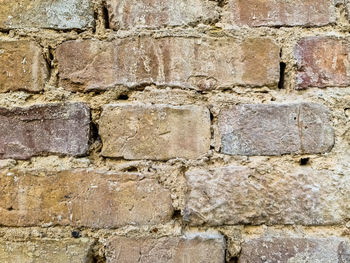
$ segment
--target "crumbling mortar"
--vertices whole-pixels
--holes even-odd
[[[283,50],[281,60],[287,64],[284,91],[278,90],[276,86],[255,88],[244,86],[231,87],[224,90],[218,90],[202,92],[194,91],[196,97],[189,97],[178,105],[191,104],[203,105],[209,108],[214,117],[211,124],[211,132],[212,140],[216,139],[214,130],[217,125],[217,113],[220,108],[239,103],[270,103],[273,97],[275,103],[282,103],[298,101],[302,98],[306,101],[319,102],[326,105],[334,111],[350,106],[345,98],[350,98],[348,87],[322,90],[326,97],[319,97],[316,90],[300,91],[294,90],[296,65],[293,55],[293,48],[297,40],[305,36],[330,34],[345,38],[349,37],[350,25],[345,16],[344,5],[338,5],[338,16],[336,24],[319,27],[261,27],[257,28],[225,29],[215,25],[209,21],[203,26],[197,21],[186,26],[174,27],[167,27],[156,29],[119,30],[114,32],[106,27],[106,19],[103,11],[104,5],[103,1],[95,1],[94,9],[96,13],[95,28],[83,31],[77,30],[52,30],[44,29],[35,31],[15,30],[0,30],[0,40],[18,40],[33,39],[41,45],[52,72],[44,92],[37,94],[32,94],[24,92],[14,92],[10,94],[14,99],[9,98],[8,94],[0,94],[0,105],[6,107],[15,105],[26,106],[38,103],[66,101],[82,101],[88,103],[92,110],[92,121],[97,125],[101,110],[101,105],[109,103],[119,103],[118,95],[126,91],[130,101],[139,100],[137,96],[144,93],[149,83],[131,88],[127,87],[119,87],[113,91],[109,90],[83,93],[58,90],[58,72],[55,48],[60,44],[68,40],[87,39],[96,39],[109,42],[118,39],[142,35],[159,38],[171,36],[180,37],[216,37],[220,38],[229,37],[240,39],[250,36],[268,37],[274,39]],[[9,168],[15,166],[20,170],[37,169],[33,163],[43,163],[47,169],[58,169],[60,163],[65,164],[65,169],[85,167],[104,169],[112,171],[122,171],[128,167],[134,166],[141,171],[160,165],[165,170],[172,166],[180,166],[179,173],[183,177],[189,167],[203,168],[227,165],[247,165],[252,167],[265,162],[270,162],[274,167],[283,167],[285,163],[297,165],[302,155],[275,157],[249,157],[225,156],[219,153],[218,149],[197,160],[139,161],[129,161],[118,158],[105,158],[100,155],[100,145],[96,145],[86,158],[57,157],[54,163],[50,162],[50,157],[40,157],[27,161],[21,161],[9,162]],[[256,233],[267,232],[271,230],[285,231],[299,234],[298,228],[302,229],[303,234],[317,233],[321,236],[337,234],[349,237],[349,233],[344,224],[320,226],[235,226],[211,227],[205,226],[196,228],[187,226],[179,217],[172,222],[159,226],[151,226],[160,229],[156,235],[152,232],[151,237],[175,235],[189,231],[205,231],[209,228],[223,233],[226,238],[236,238],[236,234],[231,231],[239,227],[241,232],[246,231],[246,235],[251,236],[250,230]],[[101,241],[116,235],[139,236],[149,236],[152,228],[140,228],[132,226],[127,226],[122,228],[93,230],[88,228],[79,229],[84,237],[91,237],[96,240],[93,250],[93,257],[103,259],[105,249]],[[334,169],[333,160],[341,158],[342,148],[336,148],[328,155],[306,155],[313,160],[312,166],[317,168],[320,163],[329,169]],[[66,227],[54,227],[42,228],[38,227],[38,231],[42,231],[47,237],[56,238],[61,235],[67,239],[74,228]],[[182,201],[186,191],[176,189],[183,186],[179,176],[173,184],[166,184],[167,172],[162,172],[157,178],[159,183],[179,194]],[[345,133],[346,118],[341,119],[336,111],[334,118],[338,121],[334,126],[338,136],[342,137]],[[32,238],[29,233],[35,228],[1,227],[0,231],[16,230],[25,236],[22,240],[28,240]],[[333,92],[344,98],[340,99],[335,96],[331,102],[327,97],[332,97]],[[176,104],[171,98],[161,103]],[[221,8],[225,5],[225,1],[217,1]],[[156,92],[167,88],[160,86],[155,88]],[[177,209],[183,210],[184,204],[177,204]],[[173,86],[171,92],[182,88]],[[237,236],[237,241],[243,238]],[[49,58],[51,53],[54,58]]]

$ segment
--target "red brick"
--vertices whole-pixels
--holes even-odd
[[[193,105],[175,106],[167,105],[127,104],[116,104],[106,105],[103,110],[99,124],[101,137],[103,142],[102,155],[108,157],[122,157],[126,159],[147,159],[164,160],[174,158],[183,158],[196,159],[206,154],[210,148],[210,114],[208,108]]]
[[[0,28],[5,29],[18,29],[16,28],[25,29],[43,28],[60,29],[73,29],[77,28],[81,29],[92,28],[94,21],[94,17],[92,1],[88,0],[57,0],[53,1],[41,0],[22,0],[18,1],[8,0],[1,0],[0,3],[1,6],[0,11]]]
[[[25,41],[8,41],[4,42],[0,42],[0,92],[15,91],[21,90],[35,92],[43,90],[46,81],[48,77],[48,68],[42,53],[42,49],[35,42]]]
[[[320,104],[310,103],[302,103],[298,104],[249,104],[237,105],[230,108],[221,110],[218,121],[221,144],[221,152],[225,154],[236,155],[279,155],[296,153],[300,154],[329,152],[334,147],[334,132],[331,113],[328,108]]]
[[[326,25],[335,21],[334,8],[333,1],[329,0],[295,0],[291,1],[281,0],[228,0],[228,3],[223,14],[223,22],[230,24],[234,24],[240,26],[249,26],[253,27],[262,26],[321,26]]]
[[[200,23],[212,23],[219,19],[219,14],[216,10],[217,6],[215,1],[201,0],[193,0],[189,1],[177,0],[173,1],[155,0],[130,0],[126,1],[114,0],[107,0],[107,4],[109,13],[110,25],[112,29],[133,29],[137,27],[150,28],[154,28],[168,26],[170,27],[188,25]]]
[[[264,237],[260,238],[254,239],[245,242],[242,244],[242,248],[238,263],[276,262],[331,262],[336,262],[341,263],[350,262],[350,247],[347,239],[338,237],[317,238],[315,237]]]
[[[0,139],[0,159],[12,158],[15,159],[28,159],[34,156],[52,154],[81,156],[87,152],[89,144],[90,122],[90,109],[83,103],[69,103],[65,104],[47,104],[35,105],[30,107],[9,109],[5,108],[0,108],[0,128],[1,132]]]
[[[28,263],[32,262],[39,263],[46,263],[50,262],[55,263],[73,263],[92,262],[91,248],[94,241],[84,238],[78,240],[66,239],[48,239],[46,238],[41,240],[12,241],[0,240],[0,262],[5,263]]]
[[[350,22],[350,2],[347,0],[345,2],[346,12],[347,18]],[[344,2],[344,0],[337,0],[336,4],[337,3],[341,3],[340,4]]]
[[[308,167],[299,168],[284,166],[280,169],[272,169],[263,174],[246,167],[235,166],[217,167],[209,169],[192,169],[186,173],[187,187],[184,220],[195,226],[206,224],[212,226],[245,224],[252,225],[291,225],[295,224],[304,225],[333,225],[340,224],[346,220],[350,211],[349,203],[350,199],[350,178],[330,171],[312,169]]]
[[[79,227],[83,226],[97,228],[114,228],[126,225],[149,225],[163,223],[171,219],[173,211],[169,190],[164,189],[155,179],[147,178],[139,174],[118,174],[113,172],[74,170],[72,171],[50,172],[15,172],[1,172],[0,177],[0,225],[7,226],[18,226],[67,225]]]
[[[198,233],[187,236],[175,237],[149,238],[145,237],[138,238],[116,237],[109,240],[107,247],[107,263],[115,263],[119,262],[128,263],[132,263],[136,262],[143,263],[161,263],[184,262],[218,263],[223,263],[225,260],[225,243],[224,239],[221,235],[215,234]]]
[[[331,37],[308,37],[300,40],[295,48],[295,57],[297,61],[297,84],[296,88],[299,89],[310,87],[317,87],[321,88],[339,86],[350,86],[350,61],[349,54],[350,48],[349,41],[343,39]]]
[[[121,85],[132,87],[149,84],[154,84],[162,86],[189,88],[200,90],[211,90],[217,88],[231,87],[235,85],[260,86],[277,86],[279,79],[279,48],[270,38],[253,38],[241,40],[229,38],[204,38],[200,39],[192,38],[169,37],[158,39],[146,37],[130,38],[108,42],[89,40],[81,41],[69,41],[62,44],[56,50],[59,74],[59,84],[67,89],[78,91],[85,91],[93,89],[106,89]]]

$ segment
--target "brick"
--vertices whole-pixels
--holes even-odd
[[[349,55],[350,47],[349,42],[344,39],[340,39],[329,37],[308,37],[300,40],[297,44],[294,52],[297,63],[297,81],[296,88],[301,89],[311,87],[318,87],[320,88],[336,86],[350,86],[350,60]]]
[[[190,1],[178,0],[173,1],[153,0],[131,0],[127,1],[113,0],[108,0],[107,3],[109,14],[110,27],[115,30],[120,29],[149,28],[157,28],[167,26],[171,27],[175,26],[194,25],[198,23],[213,23],[219,19],[219,12],[216,10],[217,6],[214,1],[202,0],[194,0]]]
[[[188,88],[200,90],[211,90],[217,88],[231,87],[235,85],[260,86],[277,86],[279,79],[279,47],[269,38],[255,38],[240,40],[229,38],[204,38],[200,39],[192,38],[170,37],[155,39],[147,37],[140,38],[129,38],[107,42],[93,40],[75,41],[68,41],[58,46],[56,51],[59,74],[59,85],[67,89],[77,91],[87,91],[93,89],[106,89],[121,85],[129,87],[134,87],[153,84],[161,86]]]
[[[344,238],[334,237],[320,238],[306,237],[263,237],[243,242],[242,247],[241,254],[237,263],[289,262],[318,262],[322,263],[331,262],[336,262],[340,263],[350,262],[350,249],[348,241]]]
[[[210,148],[211,133],[210,132],[210,114],[208,108],[192,105],[182,106],[139,104],[116,104],[106,105],[103,110],[99,123],[100,133],[103,145],[102,151],[102,155],[108,157],[122,157],[126,159],[144,159],[165,160],[173,158],[184,158],[195,159],[200,157],[208,152]]]
[[[11,29],[33,29],[38,28],[61,29],[82,29],[91,28],[94,23],[93,7],[91,1],[87,0],[57,0],[53,1],[39,0],[23,0],[19,1],[7,0],[0,0],[1,9],[0,10],[0,29],[10,30]]]
[[[90,253],[92,242],[88,239],[82,238],[78,240],[64,239],[60,240],[44,239],[40,240],[18,241],[7,241],[1,240],[0,245],[0,261],[3,263],[12,263],[16,262],[25,263],[44,263],[51,262],[70,263],[93,262]]]
[[[64,104],[40,104],[29,107],[8,109],[6,108],[0,108],[0,128],[1,132],[0,139],[0,159],[12,158],[13,159],[28,159],[34,156],[52,154],[80,156],[86,154],[89,146],[90,120],[90,111],[87,105],[83,103],[68,103]]]
[[[224,23],[242,26],[258,27],[261,26],[323,26],[335,22],[334,2],[330,0],[295,0],[291,1],[281,0],[228,0],[228,3],[223,13],[223,19]]]
[[[38,226],[51,225],[101,228],[114,228],[126,225],[149,225],[163,223],[171,219],[173,210],[169,191],[164,189],[155,179],[147,178],[138,174],[120,174],[109,172],[86,170],[70,170],[72,171],[49,172],[28,172],[24,173],[13,171],[8,173],[2,172],[0,179],[0,193],[2,197],[0,201],[0,224],[4,226]]]
[[[187,262],[216,263],[221,263],[225,262],[225,243],[223,237],[217,234],[208,235],[199,233],[191,236],[173,237],[165,237],[157,239],[151,238],[138,238],[116,237],[110,240],[107,246],[107,263],[115,263],[119,262],[130,263],[164,263]]]
[[[325,106],[313,103],[300,103],[298,104],[246,104],[234,106],[230,108],[221,110],[218,121],[221,144],[221,152],[225,154],[236,155],[271,155],[323,153],[328,152],[333,148],[334,142],[334,133],[331,113]]]
[[[271,225],[287,225],[291,224],[308,225],[333,225],[343,223],[350,211],[349,200],[349,190],[350,183],[349,179],[326,170],[314,170],[308,167],[302,168],[294,168],[290,171],[285,167],[281,170],[262,174],[246,167],[234,166],[227,166],[210,169],[192,169],[185,174],[188,188],[184,213],[184,220],[191,225],[200,225],[205,224],[213,226],[224,225],[237,225],[241,224],[256,225],[264,224]]]
[[[2,41],[0,44],[0,92],[16,91],[21,90],[35,92],[43,90],[45,83],[48,78],[48,69],[47,64],[43,56],[41,48],[34,42],[28,41]]]

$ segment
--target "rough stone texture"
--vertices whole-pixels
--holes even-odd
[[[24,226],[61,225],[81,226],[97,228],[113,228],[125,225],[147,225],[165,222],[171,218],[173,210],[169,191],[160,186],[157,181],[137,174],[120,174],[109,172],[105,172],[77,170],[57,172],[7,172],[3,172],[0,177],[0,193],[2,197],[0,201],[0,225],[9,226]]]
[[[350,242],[350,89],[348,69],[349,65],[350,0],[46,0],[0,0],[0,262],[56,263],[72,261],[102,263],[108,260],[120,262],[235,262],[249,260],[255,263],[350,263],[348,248],[338,239]],[[81,253],[64,243],[89,237],[93,244]],[[267,237],[275,237],[274,245],[263,243],[267,249],[256,256],[254,252]],[[23,242],[23,258],[10,259],[20,250],[14,249],[11,242]],[[51,240],[57,241],[48,249],[39,249]],[[262,238],[248,250],[245,245],[258,238]],[[200,237],[193,238],[186,235],[197,231]],[[70,106],[72,102],[86,103],[79,106]]]
[[[169,1],[157,0],[107,0],[107,5],[109,13],[110,27],[113,29],[134,29],[135,27],[148,28],[155,28],[167,26],[175,26],[194,25],[198,23],[212,23],[219,19],[219,14],[216,10],[217,5],[214,1],[202,0],[194,0],[190,1],[182,0]]]
[[[186,177],[188,189],[186,199],[184,219],[192,225],[200,225],[205,223],[213,226],[217,225],[248,224],[256,225],[263,224],[274,225],[292,224],[311,225],[331,225],[344,222],[350,212],[349,191],[350,182],[348,177],[344,177],[325,170],[313,170],[309,168],[297,168],[292,172],[284,170],[267,174],[260,174],[251,169],[245,167],[227,166],[208,170],[204,169],[194,169],[186,173]]]
[[[0,92],[16,91],[21,90],[36,92],[43,90],[46,81],[48,77],[48,71],[47,64],[44,59],[41,48],[35,42],[27,41],[0,41]]]
[[[223,14],[223,22],[230,24],[234,24],[240,26],[249,26],[253,27],[264,26],[323,26],[335,22],[334,5],[332,0],[251,0],[228,0],[227,8]]]
[[[336,86],[350,86],[350,54],[349,56],[350,47],[349,43],[346,39],[327,37],[308,37],[300,40],[296,46],[294,51],[298,69],[297,76],[297,84],[296,88],[318,87],[320,88]]]
[[[25,29],[46,28],[55,29],[85,29],[93,26],[94,22],[94,18],[92,6],[92,1],[86,0],[57,0],[53,1],[41,0],[21,0],[17,1],[9,0],[0,0],[0,29],[14,29],[18,28]]]
[[[16,108],[10,109],[4,108],[0,108],[0,159],[12,158],[15,159],[28,159],[34,156],[50,154],[72,155],[77,156],[86,154],[89,144],[90,122],[90,109],[83,103],[68,103],[64,104],[42,104],[24,108]]]
[[[46,263],[50,262],[69,263],[92,263],[93,261],[90,251],[92,243],[90,240],[84,238],[77,240],[66,239],[60,240],[54,240],[48,239],[24,241],[20,242],[8,241],[0,240],[0,261],[3,263],[16,263],[14,262],[23,263]]]
[[[126,159],[147,159],[164,160],[174,158],[185,158],[194,159],[200,157],[208,152],[210,147],[210,114],[208,108],[191,105],[183,106],[159,105],[135,104],[113,104],[104,106],[99,124],[101,137],[103,142],[102,155],[108,157],[122,157]]]
[[[279,78],[279,47],[269,38],[253,38],[240,41],[230,38],[203,38],[199,39],[193,38],[169,37],[158,39],[154,39],[147,37],[140,38],[128,38],[111,42],[106,42],[90,40],[82,41],[69,41],[60,45],[56,51],[60,81],[59,85],[71,90],[84,91],[92,89],[105,89],[120,85],[132,87],[150,84],[207,90],[238,85],[256,86],[273,85],[277,86]]]
[[[304,262],[323,263],[328,263],[332,262],[337,263],[343,263],[350,262],[350,247],[348,241],[343,238],[334,237],[324,238],[315,238],[309,237],[305,238],[295,237],[265,237],[261,238],[253,239],[242,244],[242,248],[238,263],[268,263],[277,262],[300,263]]]
[[[119,262],[128,263],[171,263],[184,262],[217,263],[221,263],[225,262],[225,243],[223,237],[219,235],[198,234],[189,237],[185,236],[181,237],[165,237],[157,239],[147,238],[138,238],[116,237],[111,239],[107,247],[107,263],[115,263]]]
[[[296,153],[300,154],[311,153],[322,153],[329,152],[332,148],[334,144],[334,131],[332,125],[332,117],[330,111],[323,105],[311,103],[301,103],[299,104],[245,104],[222,110],[220,113],[218,122],[221,144],[221,152],[226,154],[235,155],[278,155]]]

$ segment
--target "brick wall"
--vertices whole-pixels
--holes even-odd
[[[0,0],[0,262],[59,262],[112,263],[116,262],[247,263],[305,262],[342,263],[350,262],[350,4],[347,0],[59,0],[52,1],[36,0]]]

